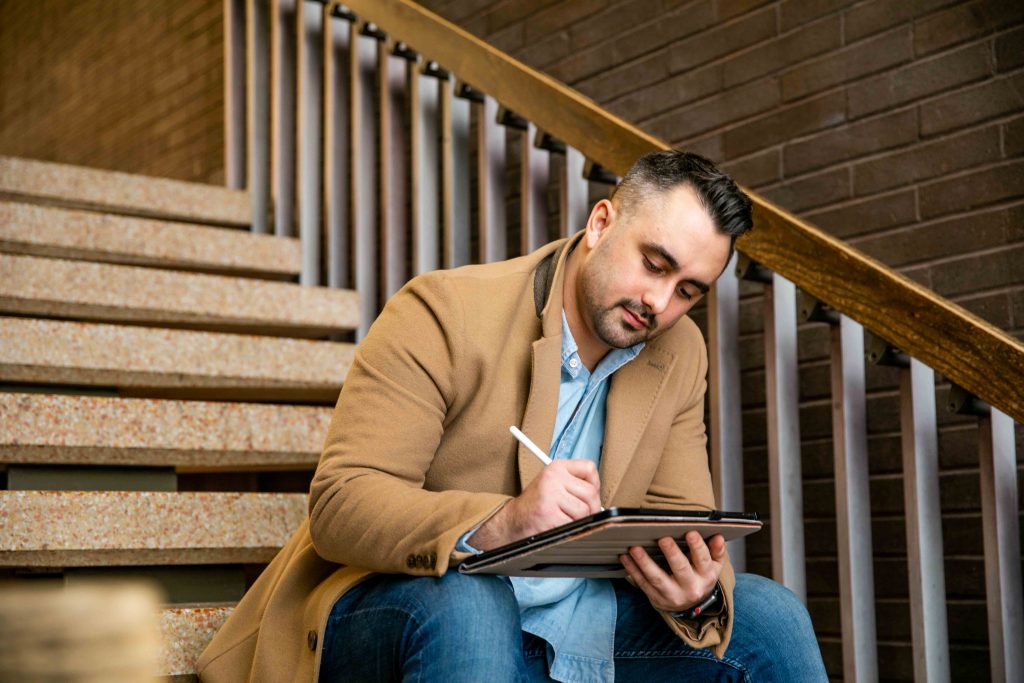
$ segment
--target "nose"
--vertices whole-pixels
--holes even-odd
[[[650,285],[642,297],[641,301],[653,315],[659,315],[664,312],[675,293],[674,284],[668,285],[664,283],[659,283]]]

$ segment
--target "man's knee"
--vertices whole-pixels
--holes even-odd
[[[813,633],[813,627],[807,609],[794,593],[784,586],[770,579],[755,574],[738,574],[734,596],[737,608],[747,617],[762,624],[769,625],[774,629],[795,630]]]

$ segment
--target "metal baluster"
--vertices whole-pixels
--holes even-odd
[[[469,168],[470,100],[454,90],[451,79],[441,83],[442,169],[443,194],[442,209],[444,266],[448,268],[457,267],[469,263],[470,239],[470,185]]]
[[[900,368],[900,396],[903,481],[914,671],[915,682],[942,682],[950,681],[949,655],[943,546],[938,471],[937,427],[934,372],[922,363],[893,348],[880,338],[869,335],[867,358],[874,364]]]
[[[378,276],[376,243],[378,215],[378,200],[376,130],[373,99],[376,87],[377,57],[377,42],[385,37],[373,24],[367,24],[360,30],[352,23],[351,43],[352,53],[350,83],[350,119],[352,123],[351,154],[351,222],[355,239],[354,248],[355,261],[354,268],[355,284],[360,297],[360,325],[357,331],[357,340],[362,340],[376,316],[378,308]]]
[[[383,41],[379,44],[380,102],[378,113],[380,117],[380,133],[381,237],[383,300],[390,298],[408,279],[407,259],[410,218],[407,204],[409,139],[407,134],[409,115],[408,102],[409,64],[417,61],[418,55],[401,42],[389,51]]]
[[[766,365],[770,508],[773,576],[806,603],[806,576],[804,543],[800,440],[799,433],[799,396],[796,315],[796,290],[793,283],[742,256],[738,265],[741,277],[765,283],[764,306],[764,330]]]
[[[350,288],[350,238],[349,205],[351,182],[349,170],[350,156],[350,119],[351,111],[349,78],[350,72],[352,23],[356,16],[338,6],[334,6],[327,21],[324,37],[324,85],[325,95],[324,146],[324,189],[327,286],[335,288]]]
[[[981,496],[983,523],[987,612],[990,658],[993,681],[1009,683],[1024,680],[1024,608],[1022,604],[1022,583],[1017,490],[1017,471],[1013,421],[1009,416],[979,400],[955,384],[951,393],[949,409],[953,412],[978,416]]]
[[[722,510],[739,511],[744,510],[741,393],[740,389],[739,336],[739,282],[735,272],[737,256],[734,252],[727,267],[711,289],[707,298],[709,359],[711,470],[717,506]],[[740,538],[729,542],[729,557],[735,572],[746,571],[746,554],[745,539]]]
[[[591,208],[589,204],[588,189],[588,183],[583,174],[586,159],[582,153],[570,146],[566,145],[562,179],[560,190],[560,233],[561,237],[567,237],[583,229],[586,225]]]
[[[423,65],[422,73],[417,73],[411,83],[410,95],[412,106],[412,159],[413,253],[414,275],[437,269],[440,265],[440,213],[437,206],[440,195],[439,170],[439,88],[438,79],[447,79],[448,75],[434,62],[429,61]]]
[[[484,263],[503,260],[507,257],[504,172],[505,164],[505,130],[497,123],[498,105],[494,99],[485,95],[482,102],[475,104],[478,140],[477,148],[478,218],[480,261]]]
[[[247,172],[248,176],[247,185],[250,193],[252,210],[251,231],[266,235],[270,230],[270,77],[269,8],[267,0],[247,0],[246,15],[247,97]]]
[[[878,676],[871,527],[867,441],[864,348],[863,328],[853,320],[816,304],[807,315],[808,319],[828,322],[831,326],[831,371],[833,436],[841,615],[843,646],[844,679],[850,681],[875,681]]]
[[[298,192],[299,228],[302,252],[301,285],[316,286],[321,283],[321,205],[323,194],[322,160],[323,80],[323,6],[316,0],[300,0],[297,6],[296,25],[297,62],[298,136],[296,183]]]
[[[224,34],[225,68],[224,72],[225,154],[225,184],[230,189],[244,189],[246,182],[246,6],[245,0],[224,0],[223,6],[224,18]]]
[[[296,141],[296,86],[295,82],[296,66],[296,0],[273,0],[271,23],[271,43],[272,135],[271,158],[272,186],[274,209],[274,235],[289,237],[294,236],[294,228]]]

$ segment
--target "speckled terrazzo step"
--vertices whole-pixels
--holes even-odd
[[[115,387],[127,394],[172,397],[213,397],[222,399],[335,401],[353,357],[355,345],[344,343],[204,332],[6,317],[0,317],[0,381],[14,382]]]
[[[163,645],[160,662],[160,675],[182,677],[174,680],[191,680],[189,676],[195,673],[197,660],[207,645],[233,610],[233,604],[222,603],[191,605],[177,605],[165,608],[160,616],[160,628]]]
[[[0,195],[24,201],[88,208],[126,214],[224,225],[247,226],[252,222],[249,193],[215,186],[13,157],[0,157]]]
[[[0,566],[13,567],[125,566],[132,565],[176,564],[268,563],[307,516],[307,495],[299,494],[181,492],[0,491]]]
[[[305,337],[324,337],[334,332],[353,329],[358,325],[358,295],[353,291],[234,277],[57,259],[0,254],[0,312],[97,321],[131,322],[160,326],[164,325]]]
[[[174,467],[181,471],[315,468],[333,410],[326,407],[116,398],[107,397],[9,393],[0,395],[0,463],[36,464]]]
[[[29,204],[0,201],[0,251],[34,255],[234,274],[240,274],[278,279],[296,278],[301,268],[301,247],[298,239],[255,234],[245,231]]]

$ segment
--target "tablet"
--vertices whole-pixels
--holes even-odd
[[[617,556],[634,546],[643,546],[653,558],[664,566],[666,561],[657,545],[657,539],[669,536],[680,542],[686,552],[684,535],[691,530],[696,530],[706,539],[720,533],[727,541],[745,536],[759,530],[762,524],[755,513],[665,509],[611,508],[587,517],[469,558],[458,566],[460,573],[473,574],[480,573],[513,576],[556,577],[619,578],[627,575]]]

